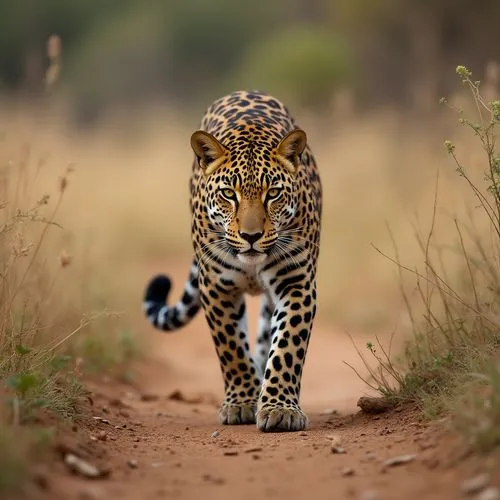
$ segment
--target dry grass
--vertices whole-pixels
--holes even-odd
[[[76,260],[96,264],[89,286],[98,297],[106,283],[106,298],[112,297],[113,307],[121,311],[138,310],[143,283],[150,273],[164,267],[168,272],[168,259],[180,257],[187,261],[191,251],[187,184],[191,169],[191,152],[187,138],[198,125],[197,121],[188,122],[175,113],[167,111],[138,115],[133,124],[125,117],[111,118],[98,130],[82,133],[61,126],[59,119],[45,120],[44,134],[38,135],[36,119],[26,124],[26,113],[19,113],[15,135],[29,141],[40,154],[50,152],[50,164],[57,167],[70,160],[75,162],[74,187],[66,198],[61,223],[72,233],[78,235],[78,246],[72,245],[71,250]],[[419,250],[408,223],[414,216],[427,221],[431,212],[436,171],[447,159],[435,134],[446,136],[440,129],[422,130],[406,121],[401,114],[389,110],[370,116],[345,118],[342,122],[318,123],[316,118],[297,112],[301,124],[307,131],[321,169],[325,194],[324,226],[320,264],[320,319],[357,331],[369,329],[384,330],[404,312],[394,280],[394,269],[372,249],[371,243],[386,249],[391,241],[387,229],[388,223],[396,236],[401,250],[410,261],[417,260]],[[462,200],[470,195],[450,172],[442,174],[440,201],[454,211],[463,212]],[[453,230],[448,221],[439,221],[440,234],[451,234]]]
[[[42,195],[33,202],[30,198],[30,183],[35,180],[31,178],[29,153],[25,149],[18,163],[11,161],[4,166],[0,191],[2,202],[2,223],[0,227],[0,258],[1,262],[0,307],[0,377],[11,394],[10,403],[13,423],[18,424],[37,407],[47,407],[59,414],[70,414],[76,410],[77,401],[81,390],[68,372],[63,369],[63,360],[59,354],[59,347],[75,333],[84,326],[84,322],[63,338],[55,333],[60,327],[61,319],[54,315],[54,293],[57,284],[43,255],[43,248],[50,231],[59,227],[56,220],[67,185],[69,170],[60,178],[56,198],[52,203],[49,195]],[[69,261],[65,256],[59,258],[60,268],[66,267]],[[43,167],[39,162],[37,170]],[[65,386],[69,390],[60,390]]]
[[[51,202],[49,195],[43,195],[31,200],[30,186],[33,181],[28,149],[24,148],[18,161],[11,160],[3,163],[0,184],[0,263],[0,417],[1,432],[0,437],[0,491],[9,490],[18,486],[24,475],[24,462],[29,449],[16,444],[26,441],[19,427],[42,409],[65,417],[74,417],[78,411],[79,403],[84,391],[66,357],[62,355],[60,348],[80,327],[63,337],[55,333],[61,326],[54,315],[54,292],[57,282],[45,262],[44,245],[51,230],[59,227],[56,221],[68,180],[69,170],[60,178],[55,201]],[[62,269],[70,262],[64,255],[58,262]],[[43,162],[38,162],[34,175],[43,167]]]
[[[0,429],[0,492],[18,486],[24,470],[23,461],[32,456],[33,443],[42,431],[29,432],[23,427],[42,412],[65,418],[75,419],[83,416],[81,404],[86,392],[81,380],[82,369],[88,365],[94,366],[94,361],[81,347],[74,339],[83,331],[103,327],[102,318],[107,319],[105,327],[108,331],[113,327],[103,306],[92,313],[86,291],[86,280],[66,249],[69,234],[60,224],[61,215],[64,211],[63,199],[67,191],[73,169],[72,164],[60,168],[61,176],[46,170],[47,158],[38,156],[24,143],[11,153],[12,139],[5,133],[0,145]],[[133,347],[131,342],[120,344],[108,339],[99,343],[100,351],[108,362],[104,367],[109,369],[111,364],[105,354],[118,345],[129,358]],[[51,185],[47,195],[42,185],[50,180]]]
[[[166,109],[138,113],[133,122],[128,115],[110,117],[99,129],[88,132],[74,131],[64,123],[64,112],[54,109],[36,113],[22,108],[6,115],[10,132],[7,142],[9,156],[17,155],[23,143],[29,143],[35,155],[50,158],[38,183],[41,190],[48,188],[56,172],[70,161],[75,163],[72,188],[66,195],[60,221],[67,231],[66,246],[82,274],[68,291],[73,300],[86,300],[91,309],[103,304],[124,314],[124,321],[134,331],[143,326],[140,308],[143,284],[153,271],[168,270],[169,260],[188,260],[191,253],[188,187],[192,158],[188,139],[198,120],[188,121],[179,112]],[[340,330],[385,332],[399,321],[410,332],[410,324],[394,279],[395,269],[372,248],[372,243],[385,250],[391,246],[390,226],[407,261],[418,262],[420,252],[408,220],[430,220],[436,171],[448,159],[437,138],[449,132],[441,119],[430,129],[407,121],[404,115],[393,110],[386,110],[370,116],[348,116],[336,121],[321,121],[298,110],[296,114],[302,127],[306,129],[321,169],[325,198],[319,281],[320,293],[319,321],[332,323]],[[463,200],[472,197],[450,170],[441,174],[440,203],[451,212],[464,213]],[[454,231],[451,221],[441,218],[436,229],[445,238]],[[478,149],[472,146],[470,155],[475,155]]]
[[[500,249],[500,156],[496,146],[500,121],[500,101],[488,102],[480,92],[479,82],[473,82],[467,68],[457,67],[457,73],[472,97],[473,112],[451,105],[451,109],[459,114],[459,123],[472,132],[483,153],[480,168],[466,161],[464,144],[445,140],[445,147],[453,161],[456,177],[463,182],[473,197],[465,200],[466,215],[447,217],[453,231],[453,237],[443,234],[438,226],[440,190],[436,188],[429,229],[425,232],[415,230],[415,239],[422,256],[420,265],[406,264],[394,238],[393,255],[383,255],[398,268],[402,295],[411,323],[413,336],[400,359],[395,361],[382,342],[370,343],[366,347],[379,364],[373,369],[366,363],[372,379],[368,383],[387,397],[401,401],[418,401],[427,416],[435,416],[445,411],[450,413],[456,425],[479,450],[488,451],[500,444],[500,300],[500,276],[498,269]],[[412,300],[405,285],[407,274],[412,278],[418,301]]]

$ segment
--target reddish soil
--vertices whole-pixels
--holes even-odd
[[[59,441],[89,462],[110,470],[108,478],[90,480],[70,474],[60,459],[39,468],[38,484],[30,490],[32,498],[49,499],[105,499],[136,500],[162,498],[197,499],[302,499],[310,494],[313,499],[451,499],[463,497],[459,487],[464,479],[486,469],[486,461],[464,455],[464,447],[445,430],[446,422],[430,423],[422,420],[415,408],[399,408],[377,416],[362,415],[356,407],[357,398],[368,393],[363,383],[343,361],[360,366],[355,350],[347,336],[332,332],[318,322],[311,342],[303,382],[302,403],[310,418],[310,427],[303,433],[262,434],[253,426],[219,426],[216,421],[216,407],[222,396],[222,382],[214,349],[201,314],[188,328],[175,334],[162,336],[144,324],[144,334],[155,338],[152,358],[136,367],[137,382],[127,386],[107,379],[89,381],[93,400],[92,415],[107,420],[74,426],[72,430],[61,431]],[[411,462],[393,467],[383,467],[387,459],[407,454],[416,454]],[[332,453],[332,442],[346,450],[343,454]],[[250,324],[255,325],[256,303],[252,301],[253,320]],[[493,477],[492,482],[500,484],[500,477]]]

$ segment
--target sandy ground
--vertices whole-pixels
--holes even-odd
[[[431,423],[422,420],[415,408],[401,408],[376,416],[362,415],[356,405],[357,398],[368,393],[364,384],[342,361],[347,361],[359,367],[360,363],[348,337],[318,322],[311,341],[303,382],[302,404],[310,418],[310,426],[304,433],[260,434],[254,426],[219,426],[216,421],[216,407],[222,396],[222,382],[214,349],[203,318],[199,316],[190,326],[175,334],[161,335],[144,323],[144,334],[154,338],[154,348],[150,358],[136,367],[137,382],[126,386],[106,378],[89,381],[93,404],[91,411],[94,418],[90,424],[76,425],[60,434],[60,443],[88,461],[110,471],[107,478],[91,480],[70,474],[60,459],[39,469],[38,485],[30,493],[34,499],[106,499],[135,500],[159,498],[200,499],[340,499],[451,499],[464,497],[459,488],[465,478],[484,471],[485,463],[465,455],[464,448],[446,432],[445,422]],[[415,455],[409,463],[391,467],[383,466],[385,460],[408,454]],[[253,315],[251,326],[256,324],[257,303],[253,301],[250,309]],[[180,270],[173,296],[182,284],[183,275]],[[332,445],[342,447],[346,453],[332,453]],[[493,484],[500,481],[500,477],[492,477]]]

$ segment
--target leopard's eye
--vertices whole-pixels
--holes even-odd
[[[237,197],[235,191],[231,189],[227,188],[224,188],[220,190],[220,194],[226,199],[232,201],[236,201],[237,199]]]
[[[281,189],[279,188],[272,188],[267,191],[266,196],[269,199],[274,199],[278,198],[281,194]]]

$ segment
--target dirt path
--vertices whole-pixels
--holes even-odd
[[[96,500],[118,498],[122,500],[165,498],[194,499],[302,499],[306,496],[316,499],[461,499],[460,484],[464,477],[479,472],[475,461],[459,459],[462,451],[446,433],[441,425],[422,422],[415,411],[408,408],[373,417],[358,414],[356,400],[367,391],[365,386],[342,361],[360,365],[348,337],[328,331],[319,323],[312,338],[304,375],[302,403],[311,420],[307,432],[280,434],[261,434],[252,426],[223,427],[216,424],[216,406],[222,396],[222,383],[213,346],[201,315],[184,331],[168,336],[157,335],[152,358],[138,368],[137,385],[120,385],[113,381],[100,380],[89,383],[93,396],[92,414],[106,421],[95,419],[91,427],[75,427],[61,436],[62,441],[85,459],[112,470],[109,478],[93,481],[69,475],[61,461],[48,473],[48,489],[35,497]],[[414,460],[404,465],[386,468],[382,465],[385,460],[404,454],[416,454]],[[345,449],[345,454],[332,454],[332,442]],[[154,332],[145,325],[143,330],[154,337]],[[256,305],[254,301],[251,305],[255,319]]]

